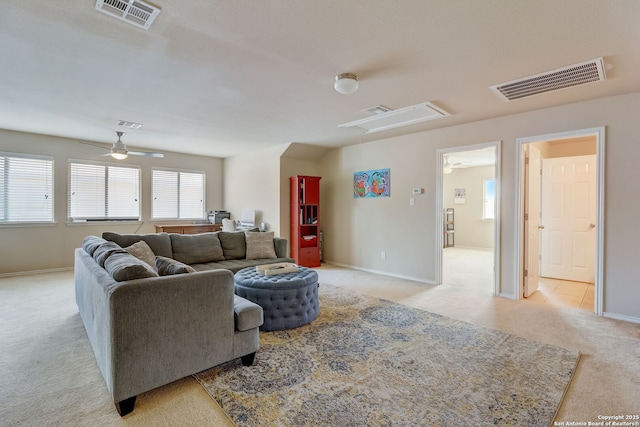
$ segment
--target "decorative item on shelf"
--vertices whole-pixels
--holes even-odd
[[[268,276],[293,272],[297,272],[299,269],[297,265],[293,263],[284,262],[282,263],[278,263],[256,266],[256,272],[264,274],[266,276]]]
[[[268,229],[268,223],[262,221],[259,228],[261,232],[266,232]]]

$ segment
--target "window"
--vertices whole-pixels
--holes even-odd
[[[90,162],[70,160],[69,167],[69,192],[68,215],[70,221],[82,221],[131,220],[136,221],[140,220],[140,168],[136,166],[116,166],[103,163]]]
[[[205,174],[203,172],[183,171],[154,168],[152,182],[152,215],[153,219],[204,219]]]
[[[485,179],[483,183],[483,219],[495,219],[495,179]]]
[[[0,152],[0,224],[6,224],[30,222],[53,222],[54,218],[53,209],[54,205],[53,200],[53,157],[28,155]]]

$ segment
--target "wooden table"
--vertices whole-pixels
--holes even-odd
[[[167,225],[155,225],[156,231],[157,233],[164,232],[168,233],[191,234],[195,234],[199,233],[220,231],[222,227],[221,224],[171,224]]]

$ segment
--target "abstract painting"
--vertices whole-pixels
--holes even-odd
[[[357,172],[354,173],[353,178],[353,198],[367,198],[390,197],[390,168],[379,169]]]

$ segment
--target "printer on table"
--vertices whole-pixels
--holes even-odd
[[[215,224],[222,224],[222,220],[223,218],[230,219],[230,213],[222,210],[223,211],[211,211],[209,214],[209,219],[210,223]]]

